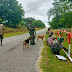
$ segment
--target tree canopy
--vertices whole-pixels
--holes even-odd
[[[36,20],[33,18],[24,18],[23,20],[25,24],[25,25],[29,24],[29,19],[32,19],[32,23],[35,27],[40,28],[46,27],[45,26],[45,24],[40,20]]]
[[[13,27],[17,27],[15,26],[19,24],[19,23],[22,19],[22,17],[23,17],[25,12],[24,11],[22,8],[21,4],[17,3],[19,2],[15,0],[0,0],[0,16],[2,20],[2,21],[7,20],[8,20],[7,26]]]
[[[65,27],[63,28],[68,28],[72,27],[71,20],[72,22],[72,1],[70,0],[57,0],[59,1],[55,0],[54,0],[53,7],[54,8],[52,8],[47,12],[48,18],[48,23],[54,28],[58,28],[58,27],[60,28]],[[52,20],[49,19],[52,17]]]

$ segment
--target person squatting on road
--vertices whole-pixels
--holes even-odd
[[[3,26],[2,22],[0,22],[0,33],[1,45],[2,47],[2,41],[4,33],[4,24]]]
[[[32,20],[30,18],[29,23],[27,26],[27,28],[30,32],[29,33],[31,38],[30,43],[30,45],[34,45],[36,43],[34,41],[36,33],[34,26],[32,24]]]

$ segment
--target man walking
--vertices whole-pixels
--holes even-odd
[[[35,33],[34,35],[35,30],[34,26],[32,24],[32,20],[30,18],[29,23],[27,26],[27,28],[30,32],[29,33],[31,38],[30,43],[32,45],[36,44],[35,43],[34,41],[35,37]]]
[[[2,47],[2,42],[4,31],[4,24],[3,26],[2,22],[0,22],[0,33],[1,45]]]

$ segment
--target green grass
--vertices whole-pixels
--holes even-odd
[[[42,55],[39,65],[40,65],[40,69],[44,72],[72,72],[72,62],[70,62],[68,58],[64,52],[63,51],[62,49],[60,52],[60,54],[67,58],[67,61],[64,61],[60,60],[56,57],[54,56],[56,55],[52,54],[52,52],[49,46],[46,46],[46,41],[48,37],[47,33],[45,36],[45,39],[43,43],[43,50],[41,54],[42,54]],[[64,42],[64,46],[68,48],[68,42]],[[64,34],[64,35],[65,40],[67,36]],[[72,48],[71,51],[72,53]],[[71,40],[72,42],[72,39]],[[71,45],[72,45],[72,44],[71,43]]]
[[[4,36],[4,38],[14,36],[23,34],[28,33],[28,29],[27,31],[26,27],[23,29],[24,28],[20,29],[11,28],[4,26],[5,31]]]
[[[29,32],[18,32],[16,33],[6,33],[4,34],[4,38],[14,36],[24,34]]]
[[[29,32],[26,27],[21,29],[17,29],[11,28],[5,26],[4,28],[5,30],[4,38],[14,36],[24,34]],[[36,32],[38,30],[44,29],[45,28],[36,28]]]

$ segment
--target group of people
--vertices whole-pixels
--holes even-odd
[[[52,53],[56,54],[60,54],[59,53],[62,47],[65,51],[69,52],[67,51],[69,50],[65,48],[62,43],[64,40],[64,38],[63,37],[57,38],[53,37],[54,33],[52,32],[50,28],[48,28],[48,34],[49,34],[46,44],[51,47]],[[56,40],[55,41],[55,39],[56,39]]]

